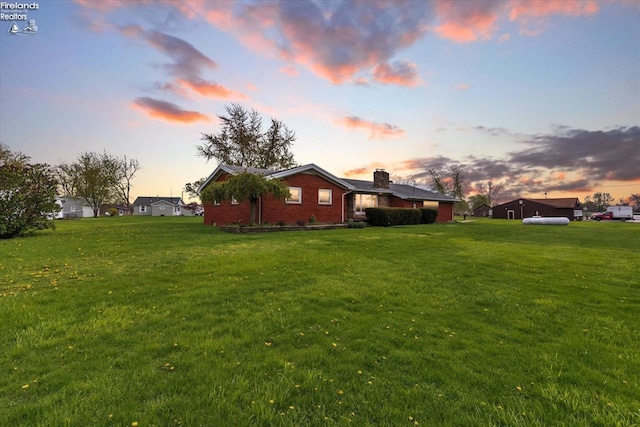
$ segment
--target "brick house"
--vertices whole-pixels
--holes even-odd
[[[534,216],[551,217],[565,217],[571,220],[582,220],[582,206],[577,198],[534,199],[528,199],[520,198],[493,207],[491,211],[492,218],[497,219],[520,219],[529,218]]]
[[[268,223],[272,224],[283,223],[294,224],[300,221],[309,222],[311,218],[320,223],[341,223],[350,220],[366,220],[365,209],[369,207],[407,207],[411,208],[430,207],[439,210],[437,221],[446,222],[453,220],[453,204],[458,200],[408,185],[389,182],[389,174],[382,170],[375,170],[373,181],[358,180],[339,178],[314,164],[309,164],[285,170],[260,169],[226,165],[219,165],[198,189],[202,191],[208,184],[226,180],[229,175],[246,171],[270,178],[282,179],[289,187],[291,197],[287,200],[264,196],[259,199],[255,221],[260,224]],[[250,220],[250,203],[246,201],[239,203],[233,200],[222,200],[204,206],[204,224],[211,225],[248,224]]]

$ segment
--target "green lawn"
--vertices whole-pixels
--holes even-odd
[[[57,222],[57,229],[38,232],[34,236],[0,242],[0,426],[208,426],[337,425],[380,426],[623,426],[640,425],[640,224],[591,222],[573,223],[568,226],[524,226],[518,221],[484,220],[453,224],[240,235],[226,234],[202,225],[202,218],[107,218]]]

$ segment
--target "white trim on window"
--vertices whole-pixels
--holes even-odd
[[[301,204],[302,202],[302,188],[300,187],[289,187],[290,197],[286,199],[286,203],[291,204]]]
[[[145,213],[146,211],[146,205],[142,205],[140,206],[139,207],[139,212],[141,213]]]
[[[318,189],[318,204],[323,205],[332,205],[332,190],[330,189]]]
[[[231,199],[231,205],[238,205],[239,203],[239,201],[232,196]]]

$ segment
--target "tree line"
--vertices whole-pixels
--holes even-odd
[[[0,238],[14,237],[35,229],[52,227],[51,215],[58,210],[54,200],[57,195],[78,197],[93,209],[94,216],[98,216],[100,206],[107,203],[130,206],[131,182],[141,167],[136,159],[115,156],[107,152],[99,153],[83,152],[72,162],[53,167],[46,164],[31,164],[28,156],[11,150],[0,142]],[[246,173],[248,168],[269,169],[285,169],[297,166],[290,148],[297,137],[283,122],[272,118],[269,127],[265,130],[259,113],[254,110],[248,111],[236,103],[225,107],[227,115],[219,115],[221,127],[217,134],[202,134],[201,145],[196,146],[197,154],[207,160],[215,159],[221,164],[245,167],[245,173],[233,175],[223,182],[210,183],[204,191],[199,191],[204,178],[185,184],[185,191],[207,203],[233,198],[238,201],[250,200],[252,222],[254,218],[256,203],[263,194],[270,194],[276,197],[287,197],[289,193],[286,184],[279,180],[268,180],[258,174]],[[427,186],[433,191],[459,199],[454,208],[458,212],[467,212],[485,204],[490,207],[495,205],[503,184],[490,181],[477,183],[474,195],[465,200],[467,185],[463,166],[454,165],[445,170],[427,169],[431,181]],[[590,211],[600,211],[615,202],[609,193],[597,192],[586,197],[583,206]],[[633,194],[626,200],[619,200],[618,204],[631,205],[640,210],[640,194]]]
[[[97,217],[101,205],[108,203],[130,206],[130,192],[133,179],[141,167],[138,161],[125,156],[121,158],[106,152],[100,153],[86,152],[80,154],[76,160],[56,166],[40,163],[31,163],[30,157],[22,153],[13,151],[6,145],[0,142],[0,238],[10,238],[26,234],[34,230],[53,227],[53,217],[60,210],[56,200],[57,195],[78,197],[93,209],[94,217]]]

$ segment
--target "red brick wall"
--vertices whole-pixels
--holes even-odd
[[[308,224],[311,216],[315,216],[316,222],[331,223],[338,223],[343,221],[342,213],[343,193],[346,191],[317,175],[302,173],[283,179],[290,187],[302,187],[302,204],[289,204],[282,199],[275,200],[270,196],[264,196],[256,210],[256,222],[275,224],[279,222],[294,224],[301,220]],[[250,220],[250,205],[248,201],[232,206],[230,201],[226,200],[217,205],[204,204],[204,223],[208,225],[248,224]],[[318,189],[325,189],[332,190],[332,205],[318,205]],[[217,181],[227,180],[227,175],[223,175]]]
[[[331,223],[338,223],[343,221],[342,213],[343,203],[342,196],[345,190],[327,181],[323,178],[314,174],[309,174],[301,173],[296,175],[285,178],[284,180],[290,187],[302,187],[302,204],[296,204],[286,203],[283,199],[275,200],[269,196],[264,197],[262,201],[262,223],[268,222],[274,224],[280,221],[290,224],[294,224],[301,220],[308,224],[311,216],[315,216],[316,222]],[[320,205],[318,202],[318,189],[327,189],[332,191],[332,205]]]
[[[219,205],[204,204],[204,225],[225,225],[242,223],[240,224],[250,224],[250,203],[247,201],[236,205],[232,205],[230,200],[222,200]],[[215,181],[219,182],[227,180],[229,174],[223,174]]]
[[[453,216],[453,203],[446,203],[440,202],[438,209],[438,215],[436,221],[439,222],[448,222],[453,221],[454,217]]]

